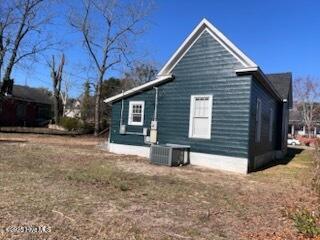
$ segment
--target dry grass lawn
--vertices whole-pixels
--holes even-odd
[[[317,201],[310,187],[311,151],[304,151],[296,155],[292,161],[285,165],[280,165],[246,176],[192,167],[172,168],[150,165],[147,160],[139,157],[110,154],[96,146],[104,142],[91,137],[66,137],[20,134],[0,134],[0,239],[122,239],[300,239],[299,235],[294,228],[292,220],[288,217],[288,213],[298,207],[310,208]],[[8,233],[4,229],[10,226],[41,226],[43,225],[51,227],[51,233]]]

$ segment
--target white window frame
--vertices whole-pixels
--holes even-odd
[[[273,136],[273,125],[274,119],[273,121],[274,116],[274,112],[272,107],[270,108],[269,123],[269,142],[272,142]]]
[[[189,138],[204,139],[211,139],[212,118],[212,104],[213,100],[212,99],[212,95],[191,95],[190,102],[190,107],[189,126]],[[193,118],[195,103],[195,98],[200,98],[198,97],[203,98],[201,97],[205,98],[208,97],[209,99],[209,117],[208,121],[209,125],[209,130],[206,137],[197,137],[193,136],[193,130],[192,132],[193,126],[193,122],[194,116]]]
[[[139,126],[143,126],[144,120],[144,110],[145,102],[143,101],[130,101],[129,104],[128,121],[128,125]],[[141,121],[139,122],[133,122],[132,119],[132,115],[133,105],[139,105],[143,106],[141,108]]]
[[[261,135],[262,119],[262,103],[261,99],[257,98],[256,107],[256,116],[255,135],[255,141],[256,143],[260,143],[261,139]]]

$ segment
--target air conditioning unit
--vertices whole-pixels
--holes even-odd
[[[190,148],[189,146],[170,144],[166,144],[168,145],[151,145],[150,150],[150,159],[151,163],[159,165],[176,166],[185,165],[189,163],[189,153]]]

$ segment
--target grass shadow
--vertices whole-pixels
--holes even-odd
[[[257,172],[265,170],[269,168],[271,168],[280,165],[286,165],[292,161],[296,156],[296,155],[301,154],[304,150],[305,149],[297,148],[288,147],[286,156],[284,158],[271,161],[264,165],[260,167],[253,170],[252,172]]]
[[[11,140],[5,139],[7,140],[0,139],[0,144],[3,143],[24,143],[29,141],[26,140]]]

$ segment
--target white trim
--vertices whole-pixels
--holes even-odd
[[[196,38],[187,45],[185,47],[187,48],[180,53],[177,53],[177,61],[176,59],[174,63],[172,62],[171,64],[173,65],[168,64],[168,67],[171,66],[170,68],[166,70],[166,72],[171,73],[172,71],[175,67],[185,55],[192,47],[202,35],[204,32],[208,32],[208,33],[210,32],[206,29],[204,29]],[[159,73],[159,75],[165,73],[161,73],[162,69]]]
[[[212,95],[191,95],[190,100],[190,107],[189,126],[189,138],[207,139],[211,139],[211,135],[212,119]],[[194,112],[194,110],[195,98],[199,98],[197,97],[209,98],[209,104],[208,102],[209,108],[209,114],[208,118],[209,130],[206,137],[199,137],[193,136],[193,130],[192,132],[193,127],[193,123],[194,117],[193,118]]]
[[[253,67],[249,67],[238,69],[235,70],[236,73],[243,73],[254,72],[259,71],[259,67],[257,66]]]
[[[173,78],[172,75],[163,75],[165,76],[160,76],[158,77],[154,80],[146,83],[142,85],[131,89],[127,91],[114,96],[106,99],[103,101],[106,103],[113,102],[124,97],[131,95],[139,91],[141,91],[147,88],[149,88],[153,86],[169,80]]]
[[[150,150],[150,148],[148,147],[143,146],[129,145],[112,143],[108,143],[107,150],[108,148],[108,151],[118,154],[136,155],[139,156],[149,158]]]
[[[194,152],[190,152],[190,164],[209,168],[221,170],[234,172],[238,173],[247,174],[248,170],[248,159],[246,158],[233,157],[217,155],[213,154],[209,154]]]
[[[143,101],[129,101],[129,105],[128,120],[128,125],[139,126],[143,126],[144,122],[144,110],[145,102]],[[141,121],[139,122],[133,122],[132,119],[132,115],[133,105],[141,105]]]
[[[257,79],[258,80],[261,78],[265,84],[266,84],[270,87],[272,91],[281,101],[283,100],[281,96],[278,91],[267,77],[258,66],[254,67],[249,67],[238,69],[235,70],[236,74],[242,75],[245,74],[249,74],[254,75]]]
[[[190,152],[190,164],[194,165],[214,169],[233,172],[238,173],[246,174],[248,167],[248,159],[244,158],[224,156],[212,154],[208,154],[195,152]],[[128,145],[112,143],[108,143],[107,150],[113,153],[120,154],[135,155],[143,157],[149,158],[150,151],[150,147],[132,145]]]
[[[202,33],[206,30],[227,50],[245,67],[256,67],[257,65],[238,48],[224,35],[206,19],[203,19],[196,27],[172,56],[169,60],[160,71],[158,75],[160,76],[166,74],[170,73],[173,68],[185,54]]]

